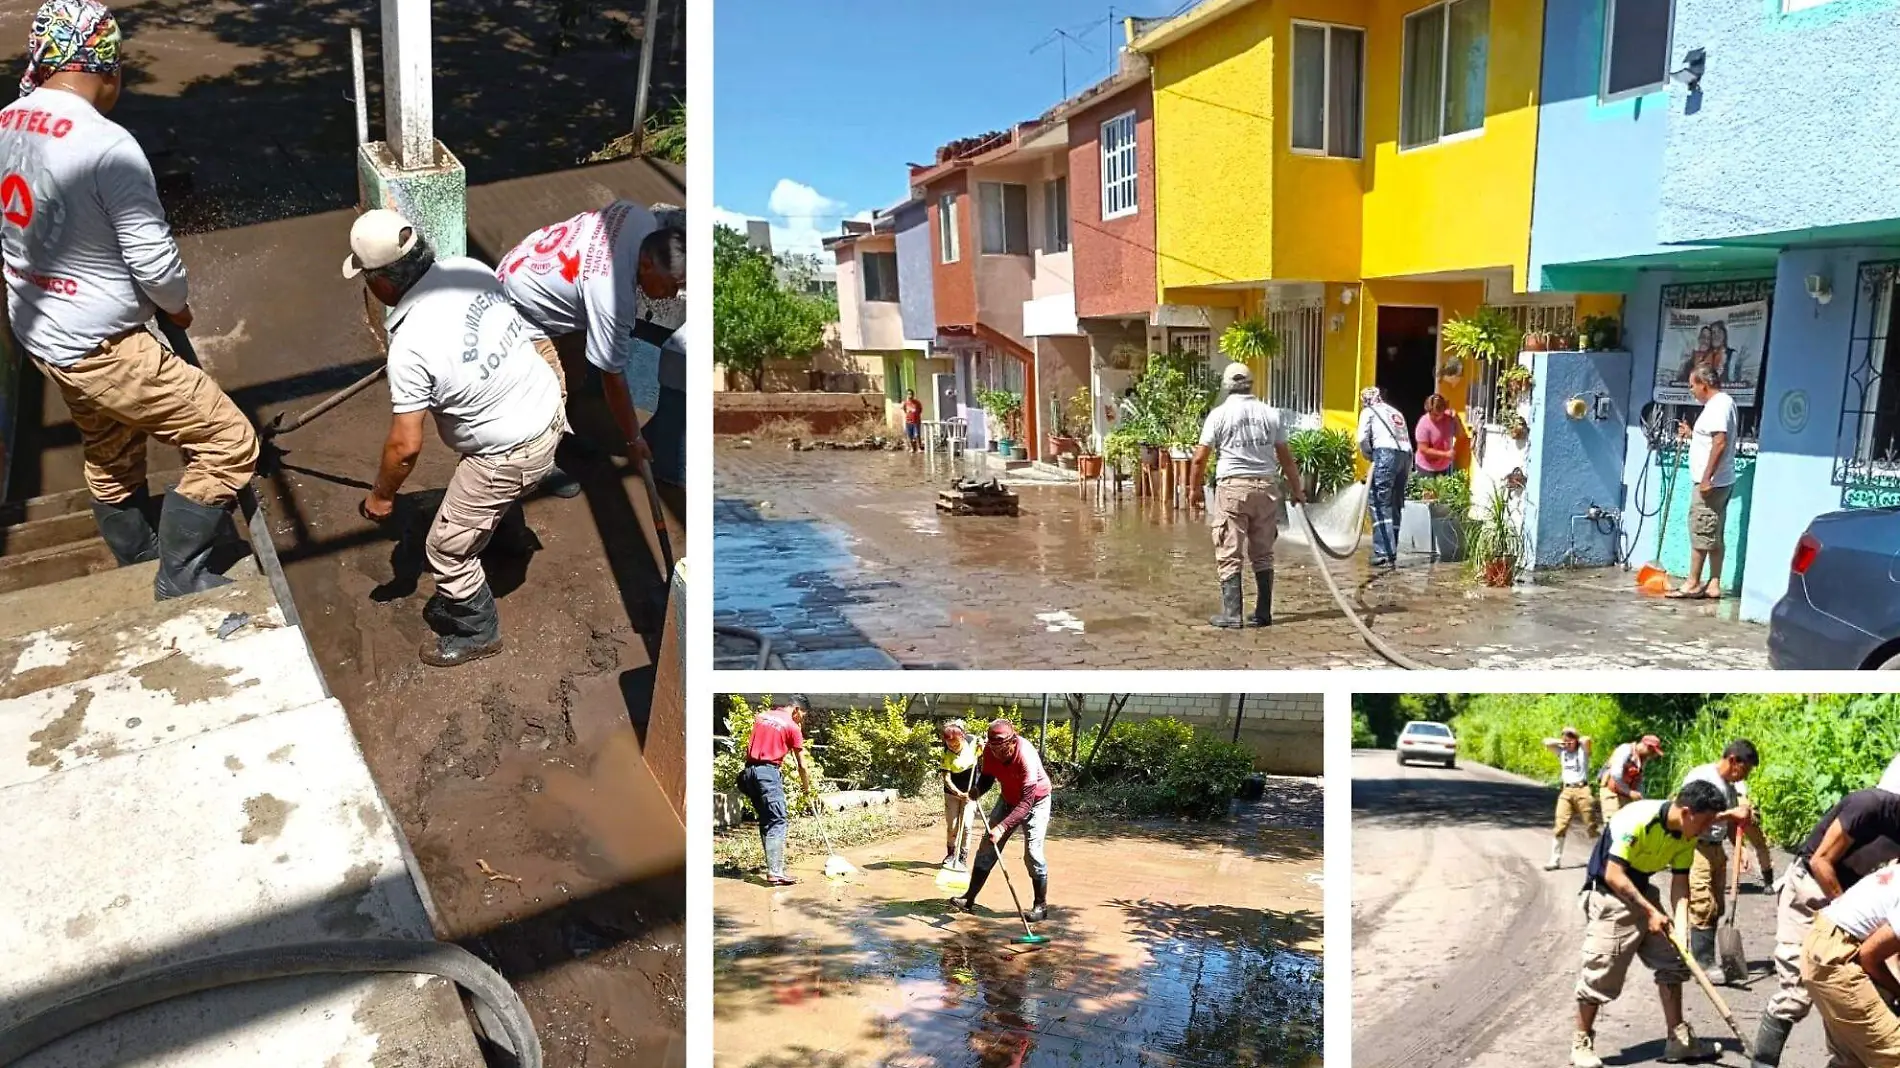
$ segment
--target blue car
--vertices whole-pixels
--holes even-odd
[[[1786,670],[1900,670],[1900,508],[1840,510],[1815,517],[1796,545],[1787,592],[1772,611],[1768,640],[1771,666]]]

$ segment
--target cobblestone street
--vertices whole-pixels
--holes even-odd
[[[1221,632],[1206,624],[1218,598],[1209,534],[1203,521],[1137,504],[1131,495],[1100,505],[1070,485],[1022,484],[1020,518],[940,518],[933,505],[937,489],[954,474],[943,461],[909,453],[793,452],[777,444],[747,447],[719,438],[715,448],[715,622],[756,630],[772,640],[774,653],[791,669],[894,668],[1381,668],[1391,666],[1367,648],[1332,601],[1304,545],[1279,546],[1274,627]],[[1444,668],[1625,669],[1766,669],[1765,627],[1735,619],[1736,603],[1669,602],[1635,594],[1630,573],[1613,569],[1556,573],[1506,592],[1476,588],[1459,565],[1414,564],[1384,575],[1371,574],[1360,557],[1331,566],[1374,632],[1416,660]],[[721,641],[718,667],[751,667],[748,643]]]

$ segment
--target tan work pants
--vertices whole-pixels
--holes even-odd
[[[1586,893],[1585,906],[1587,921],[1582,951],[1582,967],[1575,989],[1576,999],[1602,1005],[1619,998],[1631,963],[1640,959],[1653,975],[1658,986],[1679,986],[1691,979],[1690,972],[1667,937],[1651,933],[1643,919],[1614,894],[1596,890]],[[1643,887],[1644,897],[1661,908],[1662,898],[1654,886]]]
[[[1279,510],[1279,488],[1276,480],[1257,478],[1227,478],[1216,483],[1210,519],[1219,576],[1223,579],[1244,573],[1248,562],[1255,573],[1272,568]]]
[[[1729,856],[1724,844],[1698,841],[1690,873],[1689,917],[1693,928],[1705,930],[1713,929],[1725,911]]]
[[[1808,872],[1805,863],[1798,861],[1792,865],[1783,880],[1778,899],[1776,942],[1773,958],[1779,988],[1770,998],[1763,1011],[1765,1015],[1790,1023],[1797,1023],[1808,1015],[1812,1002],[1803,981],[1801,962],[1805,943],[1814,925],[1816,913],[1828,902],[1823,891]]]
[[[1553,835],[1560,840],[1565,836],[1574,818],[1581,819],[1592,842],[1598,837],[1600,830],[1595,801],[1587,784],[1577,784],[1562,787],[1557,799]]]
[[[436,590],[451,599],[465,600],[474,595],[486,581],[479,556],[506,510],[541,483],[551,469],[562,428],[558,421],[532,440],[502,454],[464,456],[459,462],[432,523],[426,544],[426,559],[436,575]]]
[[[254,472],[260,448],[254,429],[229,396],[206,373],[173,354],[148,332],[141,329],[104,342],[95,352],[64,368],[34,360],[43,375],[59,389],[83,442],[85,476],[90,495],[106,504],[121,503],[146,484],[148,436],[183,452],[187,466],[175,490],[184,496],[209,507],[229,506]]]
[[[538,337],[532,343],[537,352],[548,364],[553,371],[559,383],[562,401],[564,409],[568,391],[562,361],[554,341],[546,337]]]
[[[965,800],[945,790],[944,795],[944,811],[946,827],[946,853],[951,854],[959,852],[962,845],[978,827],[977,803],[973,800]]]
[[[1600,787],[1599,791],[1602,822],[1606,827],[1624,804],[1622,797],[1609,787]]]
[[[1825,1028],[1830,1057],[1834,1064],[1862,1068],[1900,1068],[1900,1019],[1887,1007],[1874,984],[1857,961],[1859,943],[1835,926],[1825,915],[1818,915],[1804,944],[1800,975]]]

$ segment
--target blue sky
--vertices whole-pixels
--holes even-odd
[[[1076,92],[1108,74],[1110,0],[970,0],[962,4],[893,0],[720,0],[714,7],[714,197],[717,219],[730,225],[747,216],[772,222],[775,247],[782,251],[817,251],[820,237],[837,232],[841,220],[890,205],[906,194],[908,162],[929,163],[938,145],[1033,118],[1063,98],[1058,47],[1068,47],[1068,92]],[[1114,4],[1116,47],[1121,43],[1120,19],[1126,15],[1161,16],[1190,7],[1192,0],[1137,1],[1133,9]],[[1031,52],[1060,28],[1077,38]]]

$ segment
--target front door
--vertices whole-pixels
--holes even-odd
[[[1426,399],[1436,390],[1438,311],[1433,308],[1384,306],[1377,309],[1377,353],[1375,382],[1387,402],[1405,416],[1408,427],[1416,427],[1423,412]]]

